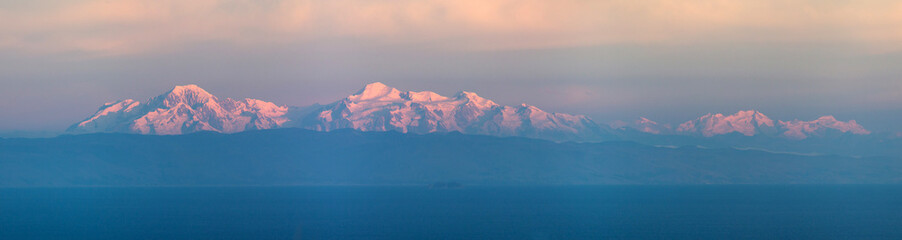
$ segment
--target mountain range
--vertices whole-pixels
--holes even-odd
[[[845,134],[866,135],[872,133],[853,120],[844,123],[831,116],[824,116],[811,121],[793,120],[788,121],[774,120],[755,110],[740,111],[731,115],[709,113],[696,119],[685,122],[674,127],[644,118],[631,122],[617,122],[610,124],[598,124],[587,116],[547,112],[531,105],[505,106],[471,92],[463,91],[449,97],[429,91],[404,91],[376,82],[367,85],[352,95],[329,104],[300,107],[287,106],[256,99],[233,100],[229,98],[221,99],[194,85],[177,86],[167,92],[143,102],[129,99],[106,103],[93,115],[69,128],[68,133],[94,133],[99,132],[168,135],[208,131],[225,133],[291,127],[322,131],[331,131],[344,128],[365,131],[392,131],[421,134],[437,132],[449,132],[508,137],[515,136],[560,141],[574,141],[589,142],[611,140],[636,139],[630,136],[623,137],[624,131],[658,135],[681,135],[707,138],[736,133],[746,136],[765,136],[794,140]]]
[[[183,134],[204,131],[231,133],[252,130],[292,127],[323,131],[349,128],[364,131],[395,131],[406,133],[459,132],[463,133],[496,136],[515,136],[564,141],[602,140],[604,126],[597,124],[585,116],[546,112],[534,106],[523,104],[516,106],[504,106],[470,92],[463,91],[451,97],[446,97],[430,91],[402,91],[377,82],[369,84],[354,94],[330,104],[304,107],[291,107],[255,99],[234,100],[229,98],[220,99],[195,85],[178,86],[167,92],[144,102],[128,99],[104,104],[94,115],[69,127],[67,133],[83,133],[106,132],[164,135]]]
[[[67,132],[74,133],[115,132],[162,135],[181,134],[202,131],[211,131],[227,133],[231,133],[254,129],[268,129],[282,127],[288,120],[287,115],[289,108],[285,106],[278,106],[272,103],[255,99],[234,100],[230,98],[220,99],[195,85],[175,86],[172,90],[152,98],[145,102],[141,102],[129,99],[106,103],[91,117],[70,127]]]
[[[448,97],[429,91],[403,91],[375,82],[344,98],[328,104],[294,107],[253,99],[218,98],[195,85],[178,86],[144,102],[129,99],[103,104],[95,114],[69,128],[71,134],[50,138],[0,138],[0,186],[127,186],[266,185],[425,184],[454,181],[467,185],[522,184],[770,184],[902,183],[902,138],[872,133],[854,121],[842,122],[829,115],[809,121],[776,121],[753,109],[730,115],[708,114],[675,126],[645,118],[602,126],[585,116],[546,112],[532,105],[506,106],[466,91]]]
[[[622,122],[616,122],[609,125],[615,129],[630,129],[651,134],[665,134],[710,137],[737,133],[746,136],[753,136],[760,135],[800,140],[812,137],[822,137],[835,133],[840,134],[867,135],[872,133],[854,120],[850,120],[846,122],[840,121],[832,116],[823,116],[811,121],[804,121],[796,119],[791,121],[773,120],[762,113],[754,110],[744,110],[731,115],[709,113],[698,118],[682,123],[675,129],[669,124],[661,124],[643,117],[630,123]]]

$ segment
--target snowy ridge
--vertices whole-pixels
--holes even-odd
[[[404,91],[376,82],[367,85],[356,93],[330,104],[304,107],[289,107],[255,99],[234,100],[229,98],[220,99],[196,85],[176,86],[167,92],[143,102],[130,99],[106,103],[88,118],[71,126],[67,133],[115,132],[160,135],[182,134],[203,131],[231,133],[249,130],[295,127],[321,131],[330,131],[338,129],[354,129],[364,131],[394,131],[408,133],[458,132],[469,134],[528,137],[558,141],[594,141],[611,139],[615,136],[609,129],[633,129],[639,132],[658,135],[671,134],[708,137],[737,133],[746,136],[764,135],[798,140],[835,134],[849,134],[864,135],[872,133],[853,120],[842,122],[831,116],[824,116],[811,121],[775,121],[755,110],[740,111],[731,115],[710,113],[672,128],[670,124],[662,124],[643,117],[631,122],[616,122],[602,127],[585,116],[546,112],[532,105],[504,106],[471,92],[463,91],[449,97],[429,91]]]
[[[768,130],[774,128],[774,121],[758,111],[750,110],[740,111],[733,115],[713,114],[709,113],[697,119],[689,121],[679,125],[677,132],[689,134],[700,134],[707,137],[732,133],[737,132],[747,136],[752,136]]]
[[[99,109],[94,115],[70,127],[66,132],[75,133],[102,132],[119,132],[162,135],[181,134],[203,131],[211,131],[227,133],[238,132],[251,129],[266,129],[280,127],[290,120],[285,117],[289,107],[283,106],[278,106],[272,103],[254,99],[235,100],[228,98],[221,100],[196,85],[175,86],[171,91],[150,99],[145,103],[129,99],[106,104]]]
[[[499,136],[517,136],[559,140],[582,140],[593,137],[599,127],[585,116],[546,112],[534,106],[523,104],[519,106],[503,106],[470,92],[461,92],[452,97],[446,97],[430,91],[401,91],[378,82],[369,84],[355,94],[326,106],[305,118],[302,124],[304,128],[322,131],[349,128],[365,131],[392,131],[416,133],[449,132],[456,131],[469,134],[477,134]]]
[[[840,121],[832,116],[824,116],[811,121],[794,120],[790,121],[775,121],[758,111],[752,110],[744,110],[731,115],[717,114],[710,113],[693,120],[685,122],[679,125],[674,133],[685,135],[697,135],[707,137],[736,133],[748,136],[765,135],[800,140],[813,136],[823,136],[831,131],[861,135],[866,135],[872,133],[852,119],[847,122]],[[631,128],[638,131],[653,134],[665,134],[670,133],[669,125],[655,122],[644,118],[629,123],[619,121],[611,124],[612,128],[619,129]]]
[[[832,116],[823,116],[813,121],[801,121],[797,119],[787,122],[779,121],[779,125],[786,131],[782,134],[786,137],[796,139],[804,139],[814,135],[824,135],[825,132],[829,130],[837,130],[843,133],[849,132],[853,134],[861,135],[870,134],[871,132],[867,130],[862,126],[858,124],[854,119],[847,122],[839,121]]]
[[[354,94],[331,104],[306,107],[289,107],[255,99],[234,100],[229,98],[220,99],[195,85],[176,86],[172,90],[143,102],[129,99],[105,104],[93,115],[69,128],[68,133],[113,132],[165,135],[209,131],[232,133],[246,130],[297,127],[322,131],[349,128],[364,131],[392,131],[416,133],[448,132],[457,131],[462,133],[501,136],[517,136],[556,140],[594,140],[599,138],[599,126],[585,116],[546,112],[534,106],[523,104],[519,106],[503,106],[470,92],[461,92],[452,97],[446,97],[430,91],[402,91],[377,82],[369,84]]]

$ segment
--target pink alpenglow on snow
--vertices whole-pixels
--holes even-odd
[[[378,82],[367,85],[356,93],[336,102],[324,106],[316,105],[304,108],[282,106],[256,99],[233,100],[228,98],[220,99],[194,85],[177,86],[170,91],[143,103],[132,100],[126,100],[105,104],[91,117],[70,127],[69,133],[108,132],[117,132],[166,135],[208,131],[231,133],[249,130],[295,127],[321,131],[349,128],[364,131],[395,131],[407,133],[458,132],[470,134],[529,137],[553,140],[586,140],[598,137],[598,125],[585,116],[546,112],[534,106],[524,104],[517,106],[503,106],[471,92],[461,92],[450,98],[430,91],[401,91]]]
[[[280,127],[290,120],[286,116],[288,107],[254,99],[234,100],[229,98],[219,99],[196,85],[175,86],[168,92],[153,98],[144,103],[129,99],[112,103],[105,104],[91,117],[70,127],[68,131],[72,133],[99,132],[120,132],[163,135],[182,134],[203,131],[211,131],[227,133],[232,133],[252,129],[267,129]]]
[[[96,113],[68,129],[68,133],[114,132],[165,135],[191,133],[201,131],[231,133],[253,130],[294,127],[320,131],[330,131],[338,129],[354,129],[362,131],[392,131],[421,134],[439,132],[459,132],[467,134],[526,137],[560,141],[596,141],[612,139],[613,134],[607,126],[600,126],[586,116],[547,112],[535,106],[525,104],[505,106],[471,92],[462,91],[450,97],[429,91],[403,91],[378,82],[367,85],[357,92],[338,101],[325,105],[316,104],[304,108],[284,106],[256,99],[235,100],[228,98],[220,99],[195,85],[178,86],[143,103],[130,99],[103,104]],[[800,140],[813,136],[823,136],[829,131],[862,135],[871,133],[854,121],[842,122],[829,115],[811,121],[774,121],[756,110],[747,110],[728,115],[711,113],[684,123],[673,129],[670,124],[663,124],[643,117],[631,122],[616,122],[609,125],[614,129],[630,129],[649,134],[682,134],[709,137],[734,133],[750,136],[762,134]]]
[[[697,119],[683,123],[675,131],[681,134],[696,134],[706,137],[735,133],[739,133],[749,137],[761,134],[784,137],[798,140],[805,139],[813,135],[823,136],[825,132],[833,130],[843,133],[849,133],[859,135],[864,135],[872,133],[853,120],[846,122],[836,120],[833,116],[824,116],[812,121],[803,121],[797,120],[776,122],[760,112],[752,110],[745,110],[732,115],[714,114],[709,113]],[[610,125],[614,128],[631,128],[642,132],[654,134],[663,134],[669,127],[644,118],[640,118],[632,123],[616,122]]]
[[[829,129],[837,130],[843,133],[849,132],[853,134],[862,135],[870,134],[871,132],[867,130],[856,122],[855,120],[850,120],[847,122],[843,122],[836,119],[832,116],[824,116],[812,121],[802,121],[798,120],[786,121],[779,121],[780,126],[785,129],[784,136],[795,139],[803,139],[807,138],[811,135],[818,135]]]
[[[695,120],[685,122],[678,127],[677,131],[683,133],[699,133],[704,136],[709,137],[737,132],[747,136],[752,136],[761,132],[763,128],[775,128],[774,121],[758,111],[750,110],[745,111],[740,111],[733,115],[713,114],[709,113]]]
[[[597,125],[585,116],[546,112],[534,106],[523,104],[519,106],[502,106],[491,100],[481,97],[475,93],[463,91],[452,97],[446,97],[430,91],[402,91],[378,82],[367,85],[355,94],[333,103],[326,105],[316,113],[312,114],[313,118],[306,118],[303,124],[305,128],[322,131],[349,128],[365,131],[395,131],[407,133],[458,132],[473,134],[500,136],[520,136],[562,140],[577,139],[581,136],[594,133]]]

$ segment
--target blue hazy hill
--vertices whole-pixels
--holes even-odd
[[[571,184],[822,184],[845,183],[902,183],[902,161],[897,157],[848,157],[836,155],[811,156],[725,148],[711,149],[692,147],[667,148],[649,146],[631,142],[563,143],[523,138],[505,138],[449,133],[420,135],[391,132],[362,132],[350,130],[320,132],[298,129],[276,129],[228,134],[205,132],[184,135],[162,136],[111,134],[66,135],[54,138],[32,139],[0,139],[0,186],[86,186],[107,185],[126,186],[197,185],[341,185],[346,184],[385,185],[406,184],[425,185],[437,182],[457,182],[464,185]]]

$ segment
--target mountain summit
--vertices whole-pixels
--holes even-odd
[[[416,133],[453,132],[498,136],[518,136],[562,141],[569,140],[585,141],[601,139],[600,127],[586,116],[546,112],[534,106],[524,104],[517,106],[503,106],[470,92],[461,92],[449,98],[430,91],[402,91],[375,81],[348,97],[327,105],[316,105],[302,108],[282,106],[255,99],[234,100],[229,98],[220,99],[195,85],[176,86],[171,90],[143,103],[130,99],[105,104],[93,115],[69,128],[68,133],[113,132],[165,135],[207,131],[231,133],[255,129],[267,129],[287,127],[296,127],[322,131],[350,128],[365,131],[392,131]]]
[[[377,82],[367,85],[356,93],[336,102],[326,105],[308,116],[301,122],[304,128],[322,131],[349,128],[365,131],[392,131],[416,133],[448,132],[457,131],[462,133],[498,136],[516,136],[557,140],[586,140],[597,138],[599,126],[586,116],[546,112],[536,107],[524,104],[517,106],[503,106],[470,92],[461,92],[452,97],[446,97],[430,91],[402,91]]]
[[[858,135],[866,135],[872,133],[852,119],[847,122],[840,121],[832,116],[824,116],[811,121],[794,120],[790,121],[773,120],[757,110],[743,110],[731,115],[717,114],[710,113],[693,120],[682,123],[675,130],[674,134],[707,137],[737,133],[747,136],[765,135],[773,137],[779,137],[797,140],[805,139],[811,136],[824,136],[832,134],[843,134],[848,133]],[[614,129],[631,129],[644,133],[660,135],[671,134],[669,125],[655,122],[644,118],[629,123],[620,121],[610,124]]]
[[[826,116],[810,121],[776,121],[755,110],[744,110],[731,115],[709,113],[696,119],[679,124],[676,128],[644,118],[629,122],[617,122],[610,125],[598,125],[586,116],[547,112],[528,104],[505,106],[472,92],[462,91],[448,97],[429,91],[403,91],[375,81],[346,97],[330,104],[301,107],[283,106],[260,100],[247,98],[242,100],[220,99],[196,85],[177,86],[162,94],[143,102],[128,99],[104,104],[93,115],[69,128],[68,133],[115,132],[162,135],[181,134],[203,131],[230,133],[248,130],[292,127],[323,131],[342,129],[354,129],[364,131],[392,131],[421,134],[437,132],[455,132],[506,137],[510,136],[536,138],[557,141],[594,141],[631,138],[624,135],[633,133],[612,131],[630,129],[640,134],[697,136],[704,138],[736,133],[747,136],[762,135],[796,140],[833,135],[850,134],[863,135],[871,133],[853,120],[842,122],[831,116]]]
[[[200,131],[212,131],[228,133],[238,132],[251,129],[267,129],[280,127],[289,120],[285,116],[288,110],[286,106],[278,106],[272,103],[254,99],[234,100],[229,98],[220,99],[195,85],[175,86],[172,90],[161,95],[154,97],[143,103],[129,99],[104,104],[94,115],[70,127],[66,132],[75,133],[102,132],[117,132],[165,135],[190,133]]]
[[[871,132],[867,130],[862,126],[858,124],[854,119],[847,122],[838,121],[834,116],[823,116],[819,118],[811,121],[801,121],[797,119],[795,120],[785,122],[783,121],[779,121],[779,125],[784,129],[783,136],[794,139],[804,139],[810,136],[822,136],[826,134],[830,131],[837,131],[841,133],[850,133],[860,135],[870,134]]]
[[[774,132],[774,121],[769,118],[765,115],[755,110],[744,110],[732,115],[714,114],[709,113],[697,119],[686,122],[682,124],[677,128],[677,132],[687,134],[700,134],[706,137],[710,137],[716,135],[722,135],[737,132],[747,136],[752,136],[764,132]]]

